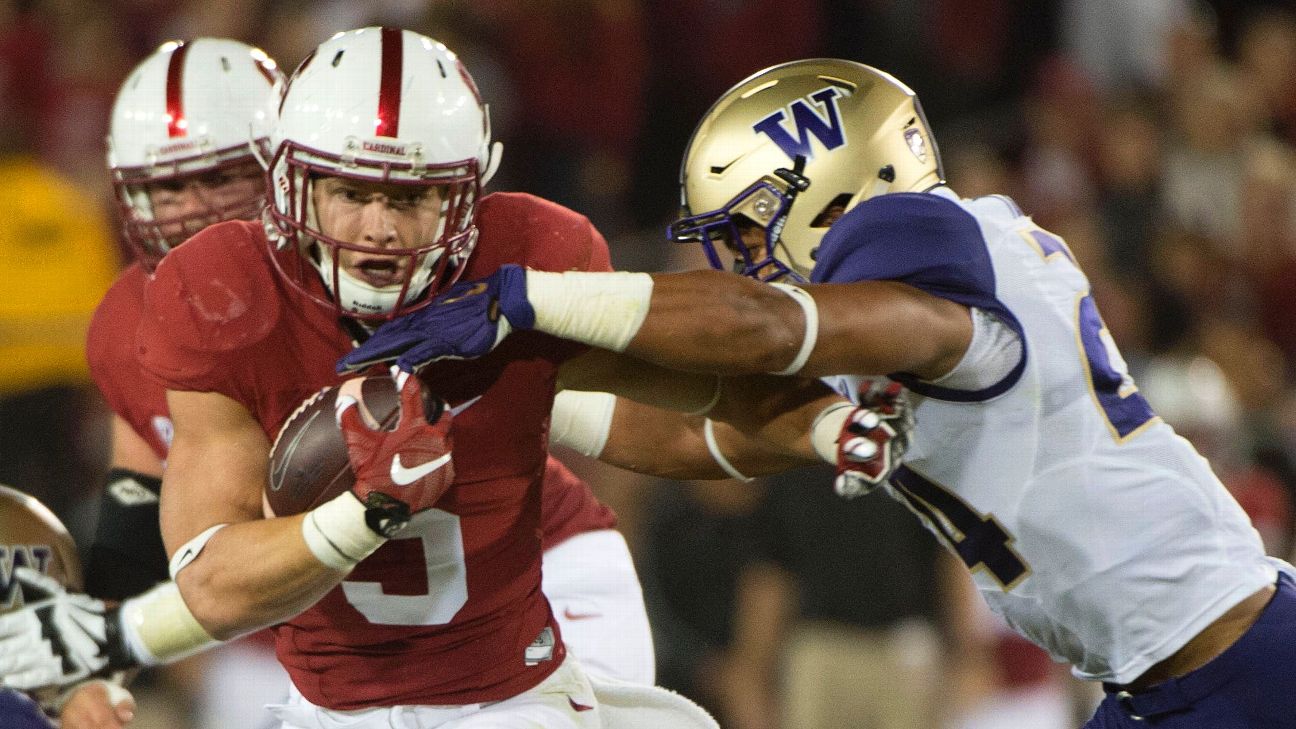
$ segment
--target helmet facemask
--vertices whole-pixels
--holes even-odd
[[[145,268],[151,272],[164,256],[187,239],[209,225],[229,220],[256,220],[266,204],[265,182],[261,166],[246,144],[239,147],[176,159],[146,167],[117,167],[110,170],[123,225],[124,236]],[[177,215],[158,215],[151,190],[195,184],[199,184],[202,209]],[[244,191],[235,186],[243,177],[255,182]],[[255,142],[264,155],[268,140],[261,139]],[[218,188],[231,185],[228,193],[212,192],[210,188]]]
[[[781,168],[774,170],[772,176],[762,178],[744,190],[719,209],[695,215],[686,215],[668,227],[667,235],[670,240],[677,242],[701,243],[710,265],[716,270],[726,270],[767,282],[789,279],[805,283],[805,278],[797,269],[808,270],[809,266],[793,259],[789,250],[782,244],[781,232],[798,194],[809,187],[810,181],[801,174],[805,165],[805,157],[797,157],[794,169]],[[751,245],[744,234],[754,228],[761,230],[761,245]],[[720,248],[733,256],[732,265],[725,265]]]
[[[267,210],[280,249],[295,247],[296,253],[288,263],[275,256],[275,264],[288,281],[316,301],[355,319],[379,322],[423,306],[431,300],[427,293],[441,290],[457,281],[476,243],[475,206],[481,190],[475,158],[451,164],[422,165],[418,149],[411,150],[408,163],[347,159],[285,140],[271,164],[271,178],[279,181],[275,192],[278,203]],[[438,188],[440,210],[436,229],[430,241],[406,248],[377,248],[369,244],[351,242],[326,234],[321,228],[314,198],[316,187],[325,177],[421,189]],[[362,253],[371,259],[389,259],[400,280],[377,286],[347,272],[343,259],[349,252]],[[325,287],[322,293],[310,285],[310,279],[317,278]]]

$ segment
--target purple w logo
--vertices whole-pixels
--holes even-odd
[[[824,110],[826,118],[808,104],[806,99],[798,99],[789,106],[795,127],[795,139],[782,124],[786,116],[785,111],[781,109],[762,119],[753,126],[754,132],[766,134],[793,160],[800,154],[810,160],[813,156],[810,140],[811,135],[817,138],[827,150],[833,150],[845,144],[845,133],[841,123],[836,100],[842,93],[835,87],[828,87],[810,95],[808,99]]]

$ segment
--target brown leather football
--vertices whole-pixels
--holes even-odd
[[[266,502],[272,515],[290,515],[310,510],[351,488],[354,482],[345,441],[336,421],[334,408],[338,387],[329,387],[308,398],[284,423],[272,447],[269,472],[265,492]],[[364,404],[382,428],[392,428],[399,414],[399,398],[392,379],[386,376],[366,377],[361,384],[361,396]]]

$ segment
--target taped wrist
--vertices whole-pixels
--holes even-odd
[[[647,315],[652,294],[653,280],[648,274],[621,272],[567,272],[559,273],[527,270],[527,297],[535,312],[535,329],[562,338],[617,352],[624,351],[641,327]]]
[[[124,646],[135,663],[145,666],[169,663],[199,652],[219,643],[199,623],[185,603],[175,582],[167,582],[125,602],[108,614],[109,645]],[[109,669],[129,667],[114,665],[115,658],[110,654]],[[114,628],[121,632],[118,638],[110,635]]]
[[[844,424],[855,406],[848,402],[837,402],[826,407],[818,414],[812,424],[810,438],[812,446],[819,457],[828,463],[836,465],[838,457],[838,441]]]
[[[367,509],[349,490],[307,513],[302,523],[302,533],[308,548],[321,563],[333,569],[348,570],[377,550],[388,539],[369,526],[366,516]]]
[[[598,458],[606,445],[617,398],[610,393],[564,390],[556,394],[551,412],[550,442],[568,447],[586,456]]]
[[[783,369],[771,374],[780,375],[795,375],[802,369],[812,353],[817,341],[819,330],[819,320],[817,304],[810,293],[799,287],[784,283],[774,283],[770,285],[787,293],[802,309],[805,321],[805,328],[802,344],[797,354],[789,365]]]

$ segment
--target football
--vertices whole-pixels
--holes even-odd
[[[265,488],[265,501],[271,515],[283,516],[310,510],[351,488],[354,482],[345,441],[336,421],[334,409],[338,387],[328,387],[308,398],[286,420],[272,446],[267,484]],[[362,402],[382,428],[392,428],[399,414],[399,398],[393,380],[386,376],[365,377],[360,385]]]

